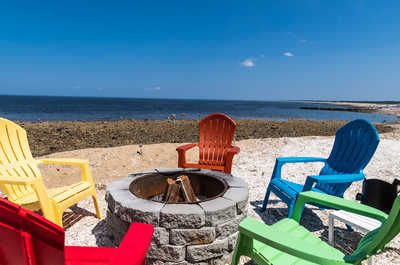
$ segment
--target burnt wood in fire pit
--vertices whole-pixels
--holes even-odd
[[[139,177],[135,178],[129,186],[129,190],[136,196],[143,199],[166,203],[196,203],[210,200],[223,195],[228,187],[225,180],[214,176],[211,174],[202,174],[199,170],[193,171],[186,170],[184,174],[176,172],[166,173],[161,174],[157,172]],[[183,195],[179,195],[181,191]]]
[[[189,178],[185,175],[184,175],[177,177],[176,181],[171,178],[167,178],[167,190],[165,191],[164,200],[165,202],[170,203],[184,202],[193,203],[198,201],[198,200],[192,189]],[[162,199],[164,197],[159,195],[155,197],[158,199]]]
[[[167,190],[164,201],[170,203],[179,202],[179,195],[180,185],[175,182],[172,178],[168,178],[167,181],[168,187],[167,185]],[[161,199],[163,197],[156,197]]]
[[[188,176],[184,175],[181,176],[176,180],[180,182],[180,186],[183,192],[183,195],[186,202],[197,202],[198,200],[193,190]]]

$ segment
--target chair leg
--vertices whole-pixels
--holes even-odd
[[[263,203],[263,205],[261,210],[263,213],[266,209],[266,205],[267,206],[271,190],[270,185],[269,185],[267,189]]]
[[[293,213],[293,209],[295,204],[295,201],[291,201],[289,205],[288,206],[288,218],[292,218],[291,217]]]
[[[240,250],[241,236],[240,231],[237,239],[236,244],[236,245],[234,253],[232,257],[231,265],[237,265],[239,263],[240,259]]]
[[[97,218],[102,219],[102,214],[101,216],[100,208],[98,203],[97,194],[96,196],[96,191],[94,191],[92,197],[96,212],[96,214]]]
[[[55,211],[55,223],[61,227],[63,227],[62,216],[63,216],[63,212],[58,210],[57,208]]]

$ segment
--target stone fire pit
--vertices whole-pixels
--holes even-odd
[[[107,186],[106,200],[108,204],[106,223],[109,238],[115,245],[119,245],[132,222],[141,222],[153,225],[155,228],[151,245],[147,257],[147,264],[223,264],[230,261],[235,245],[238,225],[247,215],[248,186],[242,179],[220,172],[207,170],[185,169],[158,169],[154,171],[133,174],[121,180],[114,182]],[[199,199],[196,203],[168,203],[162,202],[162,196],[167,186],[164,180],[180,175],[188,175],[195,192]]]

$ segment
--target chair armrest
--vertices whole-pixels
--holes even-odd
[[[21,185],[26,185],[32,187],[32,188],[36,194],[43,213],[44,217],[53,222],[56,223],[56,219],[54,215],[54,212],[52,207],[51,202],[52,199],[48,197],[47,192],[42,182],[42,178],[27,179],[21,180],[17,178],[11,179],[13,178],[7,177],[0,177],[0,184]]]
[[[240,152],[240,148],[236,146],[231,147],[227,148],[226,148],[224,156],[224,158],[228,163],[228,161],[232,161],[234,155],[238,154]]]
[[[185,152],[190,149],[196,146],[198,146],[198,144],[185,144],[187,145],[183,145],[176,148],[177,151],[180,152],[184,151]]]
[[[46,159],[42,159],[36,160],[40,163],[53,164],[69,165],[78,166],[81,170],[82,176],[82,180],[94,184],[93,178],[90,169],[89,164],[89,160],[81,159],[75,159],[55,158],[44,158]]]
[[[279,179],[281,176],[281,170],[283,165],[287,163],[304,163],[317,162],[321,162],[326,163],[327,160],[325,158],[315,157],[277,157],[276,160],[273,172],[272,178],[278,177]]]
[[[234,155],[239,153],[240,152],[240,148],[236,146],[233,146],[225,149],[224,158],[225,162],[224,171],[226,173],[231,174],[232,164],[232,162]]]
[[[185,144],[187,145],[180,146],[176,148],[176,150],[178,153],[178,167],[183,168],[185,167],[186,161],[186,157],[185,155],[187,150],[188,150],[196,146],[198,146],[198,144]]]
[[[46,158],[42,159],[36,160],[40,163],[54,164],[58,164],[71,165],[80,166],[81,164],[88,163],[89,161],[85,159],[80,159],[62,158]]]
[[[316,157],[280,157],[276,158],[276,161],[283,164],[288,163],[300,163],[317,162],[326,162],[326,158]]]
[[[303,206],[307,203],[316,203],[320,205],[336,209],[344,210],[350,212],[364,216],[372,218],[381,222],[382,223],[387,219],[388,215],[385,213],[377,209],[354,201],[348,200],[334,196],[329,195],[311,191],[307,191],[299,194],[295,204],[293,213],[292,218],[297,221],[300,221]]]
[[[153,230],[153,226],[147,224],[139,223],[132,223],[129,229],[117,250],[115,255],[110,265],[119,265],[123,264],[132,265],[140,265],[144,261],[150,244],[152,239]]]
[[[240,148],[237,146],[233,146],[229,148],[227,148],[226,153],[227,155],[231,155],[232,153],[232,156],[240,153]]]
[[[11,179],[13,178],[5,177],[0,177],[0,184],[20,185],[30,185],[35,183],[36,181],[36,179],[27,179],[21,180],[17,178]]]
[[[344,255],[336,254],[336,257],[330,257],[334,254],[329,255],[330,258],[327,258],[328,255],[322,251],[315,250],[315,245],[309,244],[308,242],[296,237],[290,237],[268,225],[251,218],[246,218],[239,224],[239,232],[246,236],[257,240],[271,247],[299,258],[318,264],[348,264],[343,259]]]
[[[360,173],[356,174],[346,174],[328,175],[324,175],[308,176],[302,191],[310,191],[314,183],[322,183],[326,184],[331,183],[345,183],[363,180],[365,179],[365,175],[363,173]]]

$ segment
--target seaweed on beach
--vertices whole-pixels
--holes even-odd
[[[102,147],[111,147],[135,144],[176,143],[181,143],[198,142],[198,120],[161,120],[157,121],[143,120],[119,120],[115,121],[90,121],[92,122],[74,121],[36,122],[17,122],[27,130],[30,146],[34,156],[40,156],[63,151],[69,151],[78,149]],[[235,120],[238,125],[235,140],[287,137],[318,136],[331,136],[335,134],[338,128],[344,125],[348,121],[322,121],[295,119],[290,119],[285,122],[244,119]],[[390,124],[375,124],[380,133],[389,132],[393,130]]]

